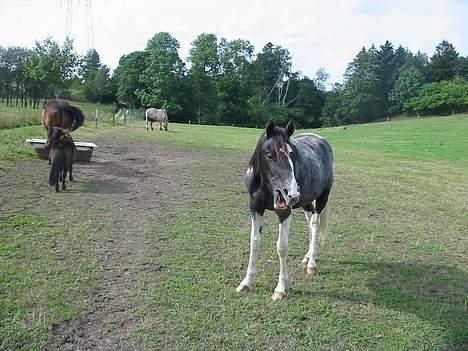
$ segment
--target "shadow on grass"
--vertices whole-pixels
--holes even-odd
[[[136,178],[146,178],[147,174],[129,165],[128,161],[134,161],[137,159],[128,159],[125,161],[120,162],[110,161],[98,161],[83,163],[79,165],[84,169],[91,169],[97,174],[107,175],[133,179]]]
[[[377,273],[367,283],[368,288],[374,293],[370,295],[361,295],[344,291],[331,293],[329,297],[339,300],[347,300],[354,303],[367,302],[379,306],[415,315],[420,319],[432,322],[436,325],[441,325],[445,330],[447,344],[452,345],[455,349],[468,350],[468,315],[467,306],[468,274],[460,269],[446,266],[399,262],[382,262],[346,261],[341,264],[352,266],[352,270]]]
[[[118,180],[80,180],[78,181],[74,181],[79,187],[78,189],[71,191],[74,192],[90,193],[101,194],[113,194],[128,193],[129,191],[126,183]]]

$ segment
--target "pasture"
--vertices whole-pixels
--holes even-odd
[[[23,139],[46,134],[40,126],[0,130],[0,302],[0,350],[94,350],[98,349],[193,350],[233,349],[256,350],[459,350],[468,349],[468,152],[468,115],[395,121],[314,131],[327,138],[335,149],[335,184],[332,192],[329,231],[319,244],[317,277],[307,278],[300,264],[309,241],[303,213],[296,210],[290,234],[288,268],[291,281],[286,299],[278,303],[269,300],[277,281],[278,259],[276,251],[277,221],[275,213],[266,213],[256,279],[252,291],[240,295],[234,291],[245,273],[248,258],[250,224],[247,193],[241,180],[249,157],[262,131],[258,129],[170,124],[168,132],[146,132],[143,120],[127,125],[93,127],[92,120],[74,133],[75,139],[95,142],[98,146],[92,161],[74,166],[75,180],[65,192],[57,194],[47,184],[48,162],[37,159]]]

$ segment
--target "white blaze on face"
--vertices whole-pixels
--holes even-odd
[[[287,152],[286,155],[291,168],[291,174],[289,188],[288,190],[290,194],[299,193],[299,191],[296,179],[295,178],[294,170],[294,166],[289,154],[293,151],[289,144],[286,144],[287,148]]]

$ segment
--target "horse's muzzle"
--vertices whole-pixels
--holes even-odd
[[[297,192],[290,192],[285,188],[281,189],[283,190],[276,189],[278,190],[275,190],[275,198],[274,196],[275,204],[275,209],[280,210],[285,210],[293,206],[299,201],[300,197],[300,193],[296,191]]]
[[[297,203],[299,201],[300,197],[300,193],[298,192],[297,192],[288,193],[288,194],[286,198],[286,202],[287,206],[291,207]]]

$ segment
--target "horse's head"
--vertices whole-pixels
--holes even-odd
[[[290,142],[290,138],[293,133],[295,128],[293,120],[289,120],[285,128],[279,127],[274,124],[273,120],[269,120],[264,134],[260,139],[250,162],[250,166],[253,172],[261,177],[262,181],[265,182],[268,188],[272,193],[274,201],[274,208],[277,210],[286,210],[298,202],[300,197],[299,187],[296,180],[294,169],[294,147]]]
[[[46,145],[46,147],[48,147],[52,144],[60,140],[66,139],[70,137],[69,131],[65,129],[57,127],[52,127],[54,128],[49,128],[48,133],[48,137]]]

